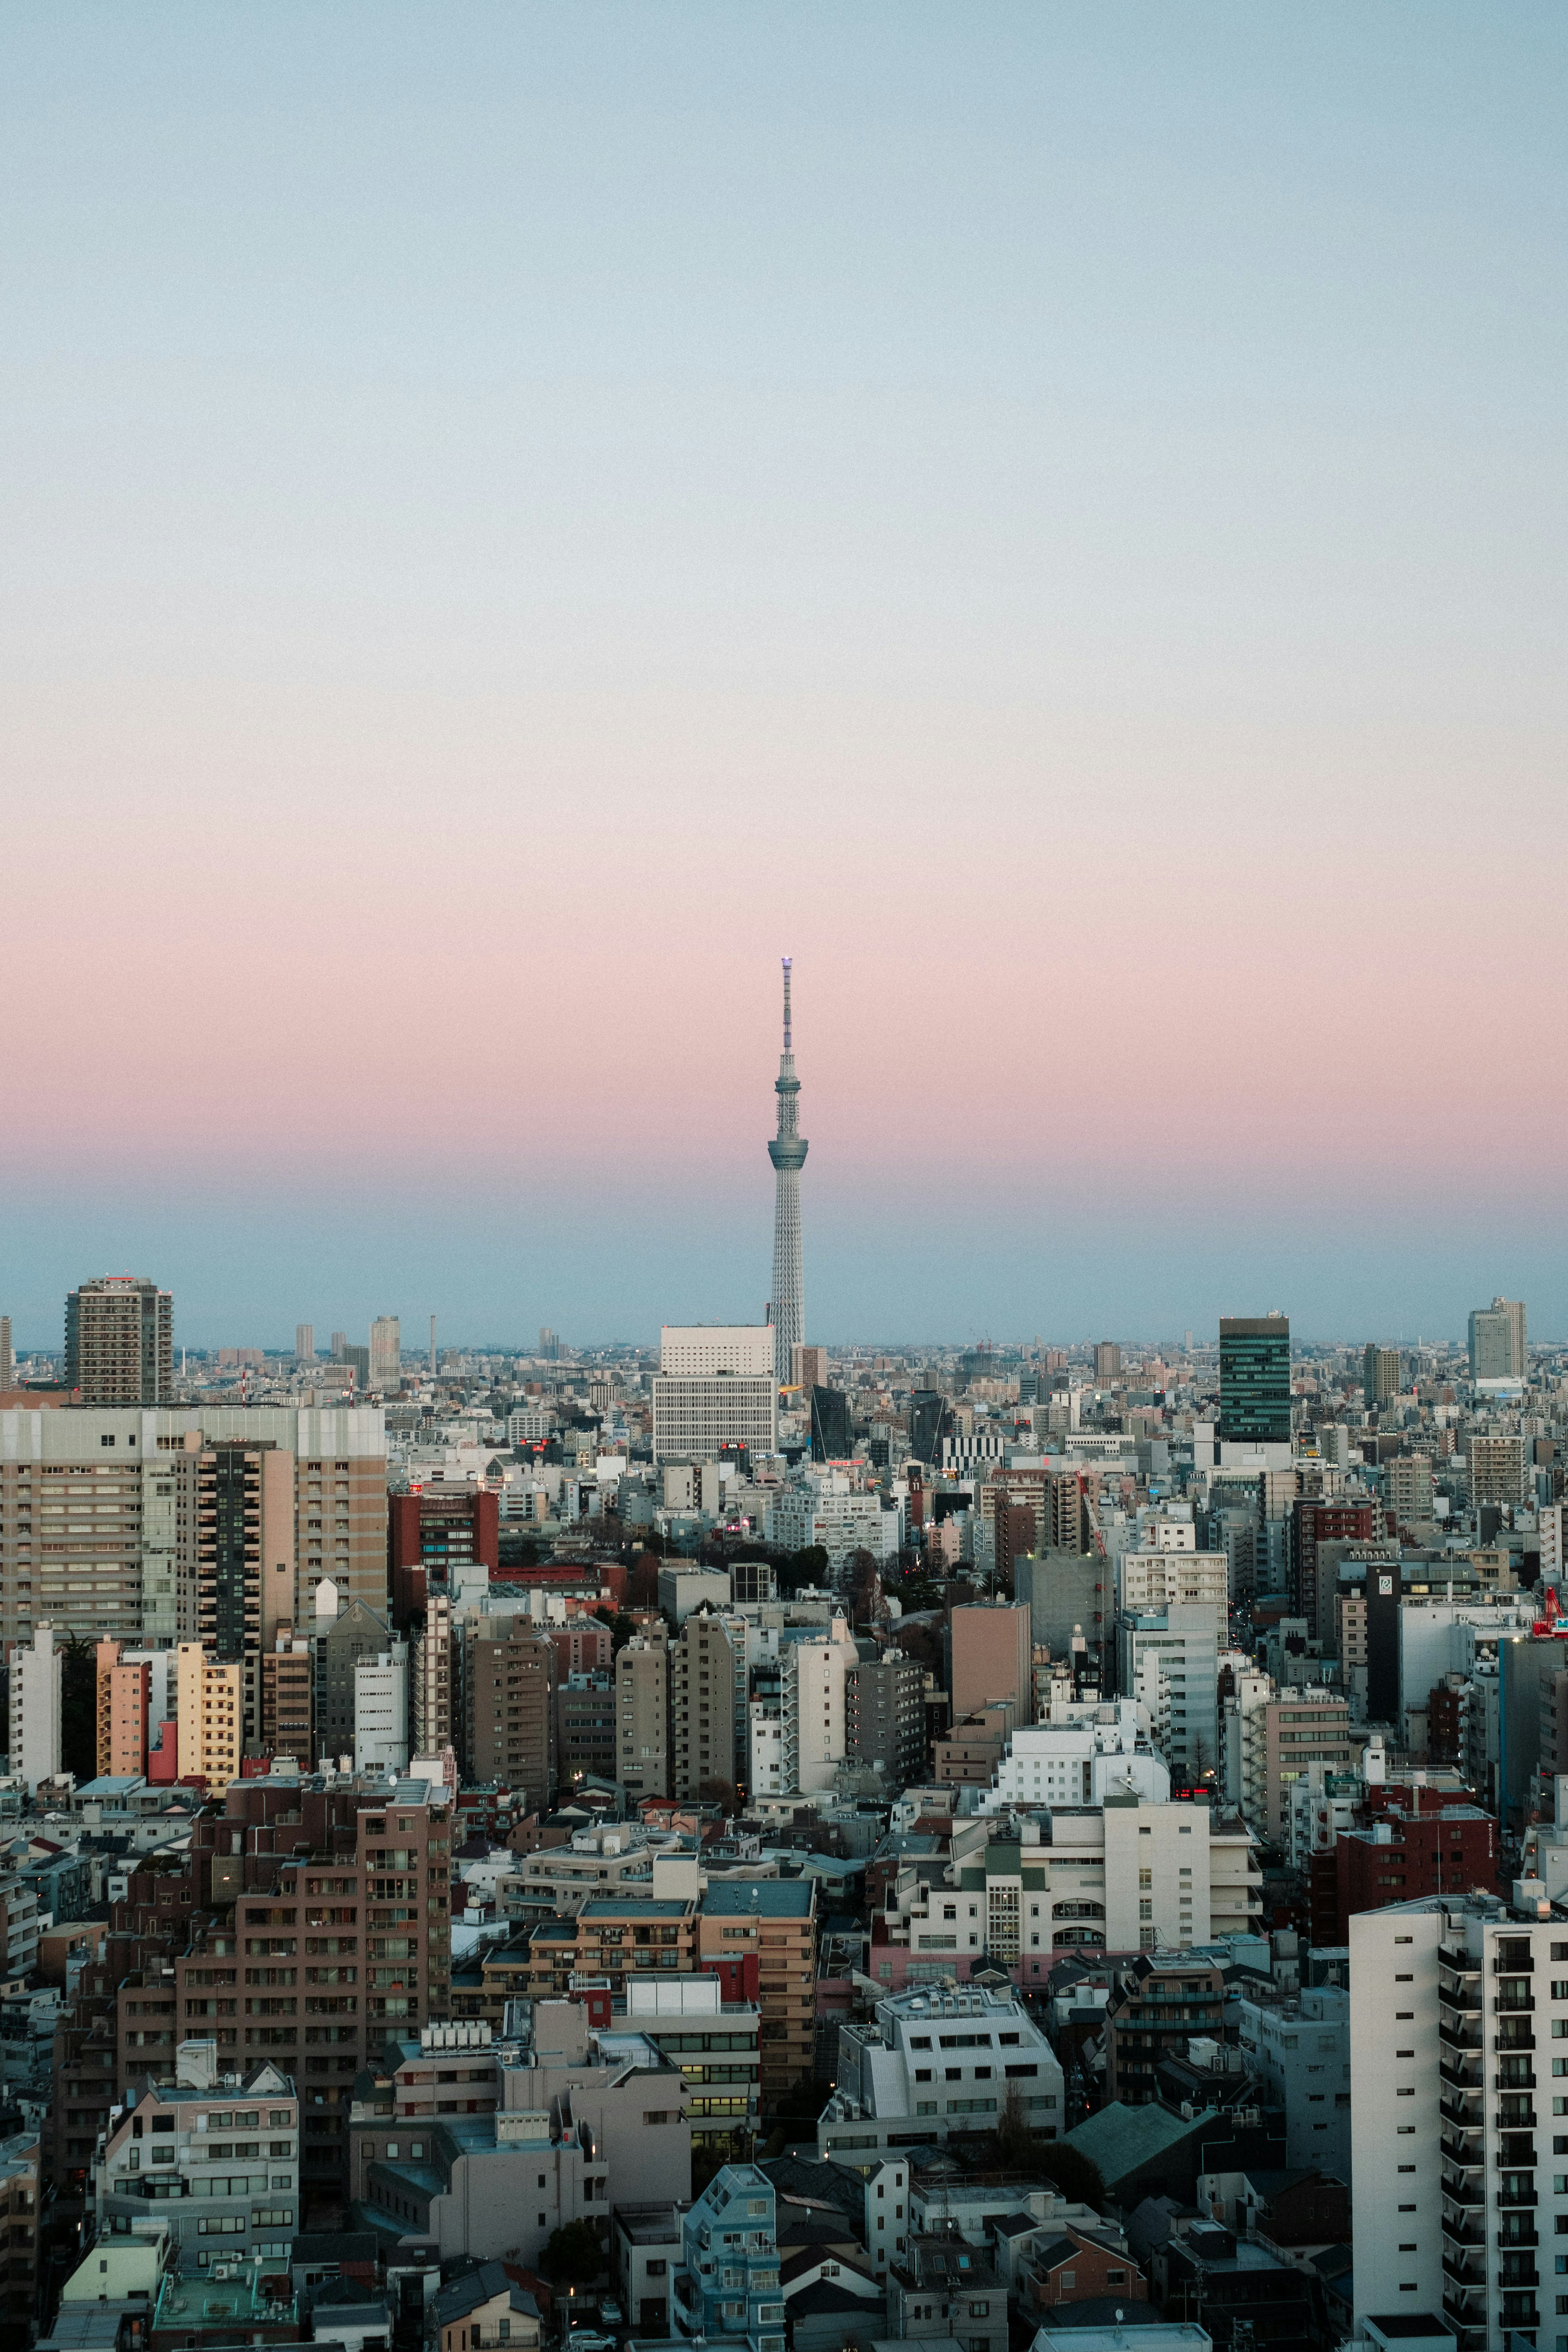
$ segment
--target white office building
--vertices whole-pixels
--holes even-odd
[[[745,1449],[754,1455],[773,1454],[777,1445],[777,1392],[772,1373],[752,1376],[723,1369],[707,1374],[657,1375],[652,1382],[653,1448],[656,1463],[711,1460],[725,1449]]]
[[[706,1379],[719,1375],[773,1378],[774,1333],[771,1326],[663,1326],[660,1345],[660,1375]]]

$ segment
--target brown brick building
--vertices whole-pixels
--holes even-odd
[[[539,1637],[526,1618],[480,1618],[461,1643],[462,1737],[460,1749],[466,1780],[484,1783],[502,1781],[526,1792],[529,1805],[547,1809],[555,1787],[554,1653],[549,1642]]]

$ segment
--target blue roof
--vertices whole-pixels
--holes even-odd
[[[742,1916],[804,1917],[811,1916],[814,1906],[814,1884],[809,1880],[772,1880],[730,1881],[710,1885],[701,1899],[701,1910],[710,1916]]]
[[[603,1895],[591,1898],[584,1904],[579,1916],[586,1918],[621,1917],[679,1920],[687,1916],[689,1906],[685,1900],[665,1900]]]

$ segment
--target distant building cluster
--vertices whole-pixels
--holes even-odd
[[[1531,1344],[1522,1303],[1475,1307],[1462,1346],[1371,1338],[1303,1347],[1280,1311],[1222,1318],[1213,1339],[829,1348],[805,1339],[800,1115],[788,964],[776,1116],[773,1301],[760,1323],[665,1325],[657,1348],[575,1349],[548,1326],[531,1348],[406,1348],[395,1315],[291,1350],[178,1349],[170,1292],[131,1275],[84,1281],[67,1300],[60,1352],[17,1351],[0,1320],[0,1624],[6,1711],[0,1784],[0,2193],[10,2199],[9,2316],[20,2352],[195,2352],[258,2341],[450,2352],[689,2340],[714,2352],[817,2352],[921,2339],[944,2352],[1360,2344],[1492,2352],[1556,2332],[1552,2244],[1568,2242],[1568,2095],[1552,2091],[1568,2039],[1568,1349]]]

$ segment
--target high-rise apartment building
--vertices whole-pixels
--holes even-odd
[[[318,1759],[342,1766],[353,1756],[356,1727],[356,1674],[361,1660],[380,1654],[388,1648],[392,1636],[384,1610],[377,1612],[355,1598],[344,1599],[328,1580],[319,1589],[312,1633],[314,1736]]]
[[[793,1349],[789,1386],[805,1392],[816,1386],[827,1386],[829,1381],[828,1351],[825,1347],[802,1342]]]
[[[221,1797],[239,1773],[245,1741],[246,1716],[245,1669],[240,1662],[216,1663],[201,1641],[180,1643],[177,1654],[178,1766],[180,1777],[200,1776],[210,1797]]]
[[[447,1746],[456,1746],[454,1707],[456,1683],[451,1602],[445,1594],[428,1598],[410,1640],[410,1738],[415,1757],[438,1756]]]
[[[0,1317],[0,1394],[9,1392],[16,1384],[16,1372],[11,1317]]]
[[[625,1644],[615,1662],[616,1708],[616,1779],[626,1787],[629,1802],[644,1797],[670,1795],[669,1708],[669,1654],[667,1630],[661,1622],[648,1623],[644,1633]]]
[[[295,1350],[296,1360],[300,1363],[314,1362],[316,1354],[313,1325],[302,1322],[297,1325]]]
[[[781,1648],[782,1779],[784,1790],[807,1794],[830,1790],[846,1753],[846,1687],[848,1669],[858,1655],[850,1643],[816,1633],[786,1643]]]
[[[744,1629],[738,1629],[733,1640],[724,1622],[717,1616],[701,1613],[689,1617],[669,1654],[671,1796],[687,1801],[697,1799],[712,1784],[735,1785],[739,1743],[748,1726]]]
[[[148,1279],[108,1276],[84,1284],[67,1297],[65,1320],[65,1385],[87,1404],[156,1406],[169,1402],[173,1386],[172,1297]]]
[[[397,1388],[401,1380],[400,1319],[395,1316],[383,1316],[372,1321],[369,1340],[369,1380],[372,1387],[384,1390]]]
[[[1484,2352],[1550,2327],[1556,2303],[1553,2247],[1568,2237],[1568,2183],[1552,2130],[1557,2106],[1549,2053],[1568,2021],[1568,1915],[1538,1883],[1522,1882],[1512,1904],[1479,1896],[1426,1897],[1352,1916],[1349,1924],[1355,2323],[1391,2313],[1440,2316],[1461,2352]]]
[[[387,1559],[384,1421],[379,1408],[212,1407],[151,1412],[124,1410],[18,1411],[0,1420],[0,1640],[24,1639],[46,1618],[64,1633],[110,1634],[160,1647],[196,1634],[203,1579],[209,1629],[216,1640],[221,1585],[226,1611],[245,1623],[247,1589],[260,1647],[276,1623],[310,1624],[321,1578],[385,1612]],[[259,1486],[247,1504],[234,1447],[261,1457],[252,1469]],[[230,1455],[220,1479],[217,1454]]]
[[[400,1775],[407,1769],[409,1759],[408,1649],[406,1643],[394,1641],[384,1650],[362,1656],[356,1661],[354,1675],[354,1769],[361,1773]]]
[[[30,1644],[16,1649],[11,1657],[9,1696],[10,1769],[24,1780],[31,1794],[41,1780],[55,1779],[60,1770],[62,1719],[62,1658],[50,1624],[39,1625]]]
[[[897,1649],[889,1649],[874,1661],[859,1661],[850,1664],[846,1695],[846,1747],[850,1760],[884,1772],[889,1789],[901,1789],[924,1770],[927,1748],[923,1667]]]
[[[174,1652],[167,1649],[128,1649],[119,1639],[102,1638],[96,1644],[97,1735],[96,1769],[99,1775],[146,1775],[149,1769],[149,1748],[160,1726],[173,1719],[174,1709]]]
[[[1121,1351],[1119,1344],[1102,1340],[1094,1347],[1094,1376],[1097,1386],[1106,1386],[1119,1379],[1121,1371]]]
[[[1468,1319],[1468,1365],[1471,1382],[1496,1380],[1523,1380],[1527,1368],[1526,1309],[1523,1303],[1495,1297],[1489,1308],[1471,1311]]]
[[[302,1770],[309,1770],[314,1759],[314,1668],[310,1641],[289,1626],[279,1627],[259,1659],[259,1752],[270,1760],[292,1757]]]
[[[1468,1439],[1468,1458],[1471,1505],[1520,1505],[1527,1499],[1528,1467],[1525,1441],[1521,1436],[1474,1435]]]
[[[1368,1409],[1373,1409],[1390,1401],[1398,1393],[1400,1385],[1400,1358],[1398,1349],[1383,1348],[1374,1343],[1367,1343],[1363,1352],[1363,1402]]]
[[[340,1361],[345,1360],[348,1343],[346,1331],[336,1330],[331,1333],[331,1354],[333,1360]]]
[[[1221,1318],[1219,1330],[1220,1381],[1219,1441],[1247,1450],[1275,1444],[1289,1445],[1291,1432],[1290,1348],[1289,1318],[1278,1313],[1260,1318]]]
[[[555,1680],[554,1652],[526,1619],[482,1617],[469,1620],[463,1635],[460,1657],[463,1735],[461,1752],[467,1779],[498,1783],[523,1792],[530,1809],[546,1807],[554,1792],[555,1774],[553,1690]]]

